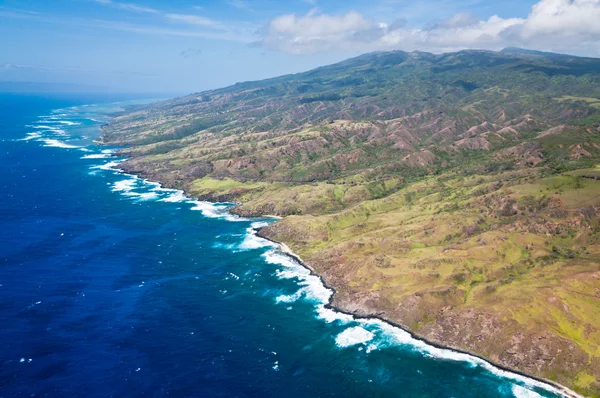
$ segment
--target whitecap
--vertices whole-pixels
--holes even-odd
[[[500,377],[520,382],[527,386],[536,387],[564,396],[560,391],[549,384],[498,368],[483,359],[467,354],[436,347],[415,338],[407,332],[382,320],[376,318],[356,319],[351,315],[342,313],[326,307],[334,291],[327,288],[317,276],[311,274],[309,270],[293,259],[276,250],[271,250],[263,254],[267,263],[280,265],[284,268],[276,271],[276,276],[281,279],[297,279],[301,289],[297,294],[315,303],[317,317],[329,323],[334,322],[346,323],[357,322],[361,325],[380,330],[377,334],[378,341],[369,350],[394,346],[407,345],[427,356],[438,359],[458,361],[469,363],[472,367],[479,366]],[[370,342],[376,334],[359,327],[366,332],[351,328],[350,332],[340,334],[336,339],[336,343],[341,346],[351,341],[362,341],[359,336]],[[297,297],[293,296],[279,296],[280,302]]]
[[[229,244],[218,242],[216,242],[212,244],[212,247],[216,249],[224,249],[229,250],[234,249],[235,245],[233,244]]]
[[[136,194],[133,196],[135,196],[139,199],[137,200],[145,201],[154,200],[158,198],[159,197],[157,193],[153,192],[149,192],[141,193],[130,192],[130,194]]]
[[[465,362],[469,364],[473,367],[479,366],[485,369],[491,373],[502,378],[508,379],[520,382],[528,386],[541,388],[559,395],[564,396],[558,389],[546,383],[515,373],[501,369],[482,359],[468,354],[446,349],[435,347],[413,337],[407,332],[384,321],[377,319],[362,319],[358,321],[364,325],[377,326],[383,333],[386,345],[407,345],[427,356],[439,359]]]
[[[121,160],[117,160],[119,161],[113,161],[105,163],[105,164],[92,166],[89,168],[93,169],[96,169],[110,171],[118,171],[120,170],[115,168],[123,161]]]
[[[516,398],[541,398],[543,397],[539,394],[535,392],[518,385],[513,385],[512,387],[512,391]]]
[[[81,125],[81,123],[79,122],[75,122],[64,120],[57,120],[57,124],[58,123],[65,125],[71,126],[76,125]]]
[[[50,147],[55,147],[67,149],[78,149],[83,147],[79,146],[78,146],[65,143],[65,142],[54,139],[41,139],[40,141],[45,143],[45,145],[43,146]]]
[[[267,263],[283,265],[286,269],[282,271],[277,269],[276,276],[281,279],[297,279],[302,291],[302,295],[308,300],[320,305],[324,305],[328,303],[333,292],[323,284],[319,277],[311,274],[309,270],[290,257],[275,250],[271,250],[263,254]]]
[[[35,132],[31,133],[27,133],[25,138],[19,139],[19,141],[28,141],[33,139],[37,139],[41,137],[42,136],[40,133],[36,133]]]
[[[112,191],[115,192],[128,192],[132,191],[135,187],[137,180],[135,179],[128,179],[126,180],[122,180],[114,182],[112,186]]]
[[[273,243],[265,239],[259,237],[252,233],[248,233],[245,237],[241,244],[237,247],[242,250],[250,250],[262,248],[267,247],[273,247],[274,245]]]
[[[298,290],[295,294],[289,295],[281,295],[275,298],[276,303],[292,303],[296,301],[301,298],[304,293],[303,289]]]
[[[183,191],[179,190],[173,190],[162,188],[158,187],[160,188],[154,188],[155,191],[172,192],[171,194],[159,200],[162,202],[178,203],[187,201],[188,199]]]
[[[45,125],[30,125],[26,127],[54,133],[61,135],[67,135],[65,131],[64,130],[57,127]]]
[[[113,155],[109,154],[99,153],[101,154],[92,154],[81,157],[81,159],[100,159],[109,158]]]
[[[195,206],[190,209],[196,211],[201,211],[204,216],[210,218],[222,218],[227,220],[236,222],[241,221],[249,221],[248,219],[237,216],[227,212],[229,206],[225,204],[216,204],[208,202],[195,200],[191,200],[187,201]]]
[[[268,222],[262,221],[252,222],[251,227],[253,229],[258,229],[270,225]]]
[[[325,307],[325,305],[321,305],[316,309],[317,317],[323,320],[328,323],[339,322],[343,324],[351,322],[355,319],[352,315],[346,314],[333,310],[330,308]]]
[[[373,333],[359,326],[355,326],[346,329],[337,336],[335,340],[338,347],[343,348],[348,347],[359,344],[363,344],[367,342],[372,340],[375,336]]]

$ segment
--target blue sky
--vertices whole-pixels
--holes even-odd
[[[128,91],[177,92],[184,93],[219,87],[241,81],[258,79],[302,71],[369,51],[398,49],[440,52],[471,48],[498,49],[510,45],[600,57],[600,27],[600,0],[549,0],[529,1],[427,0],[423,1],[387,0],[358,1],[324,0],[277,1],[273,0],[227,0],[217,1],[183,0],[160,1],[154,0],[0,0],[0,81],[37,81],[97,85]]]

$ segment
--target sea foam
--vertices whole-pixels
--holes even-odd
[[[158,187],[160,188],[154,188],[155,191],[162,192],[170,192],[170,195],[167,196],[161,199],[159,200],[163,202],[178,203],[184,202],[188,200],[189,200],[185,195],[184,191],[178,190],[174,190]]]
[[[276,247],[276,244],[265,239],[258,237],[253,229],[268,225],[267,223],[259,223],[255,222],[247,230],[242,243],[237,247],[241,250],[250,250],[262,248],[267,247]]]
[[[355,326],[346,329],[337,336],[335,340],[337,346],[343,348],[348,347],[359,344],[363,344],[367,342],[372,340],[375,336],[373,333],[359,326]]]
[[[245,221],[249,221],[248,219],[231,214],[226,210],[230,207],[225,204],[216,204],[209,202],[194,200],[188,200],[188,202],[194,205],[190,210],[197,211],[201,211],[202,215],[208,218],[222,218],[234,222]]]
[[[27,133],[25,138],[20,139],[17,141],[27,141],[35,139],[41,138],[42,135],[39,133],[34,132],[30,133]]]
[[[113,155],[109,154],[99,153],[101,154],[91,154],[81,157],[81,159],[100,159],[109,158]]]
[[[266,262],[282,267],[275,272],[276,278],[296,280],[299,288],[295,293],[288,295],[278,295],[276,302],[287,303],[302,299],[312,302],[315,307],[315,316],[328,323],[338,322],[349,326],[335,337],[336,346],[343,348],[370,342],[367,352],[391,346],[406,345],[430,357],[446,360],[463,361],[475,366],[480,366],[498,376],[516,381],[524,386],[514,384],[512,392],[518,397],[538,397],[540,395],[522,386],[541,388],[561,394],[558,390],[548,384],[497,368],[485,360],[466,354],[435,347],[412,337],[408,332],[376,318],[356,319],[351,315],[342,313],[329,308],[328,303],[334,293],[323,284],[320,278],[312,274],[309,270],[289,256],[282,253],[276,244],[256,236],[254,229],[264,225],[254,223],[238,248],[247,249],[270,247],[263,255]],[[229,221],[250,221],[247,219],[228,213],[229,204],[216,204],[188,199],[182,191],[165,189],[154,183],[158,187],[146,192],[134,192],[143,189],[137,185],[142,180],[134,176],[123,174],[132,178],[113,182],[111,189],[115,192],[142,200],[152,200],[160,198],[162,193],[170,194],[161,198],[162,202],[183,202],[193,204],[192,210],[201,211],[204,217],[225,219]],[[81,147],[50,138],[43,138],[44,145],[69,149]],[[123,173],[117,167],[121,161],[113,161],[100,165],[95,165],[90,168]],[[59,135],[66,134],[63,130],[47,125],[37,125],[34,129],[45,130]],[[111,156],[110,150],[105,150],[98,154],[92,154],[83,157],[90,159],[100,158],[99,154]],[[42,137],[29,133],[26,139],[36,139]],[[62,120],[57,122],[69,126],[76,123]],[[64,117],[64,114],[54,115]]]
[[[522,387],[518,385],[513,385],[512,387],[512,391],[516,398],[541,398],[543,397],[539,394],[535,392]]]
[[[118,161],[113,161],[109,162],[99,165],[92,166],[89,168],[94,169],[109,171],[113,171],[118,172],[121,170],[116,168],[121,162],[122,164],[122,160],[116,160]]]
[[[479,366],[500,377],[515,381],[525,386],[541,388],[564,396],[559,390],[549,384],[498,368],[483,359],[471,355],[433,346],[421,340],[415,338],[409,333],[402,329],[376,318],[355,319],[353,316],[336,311],[326,306],[334,292],[327,288],[317,276],[313,275],[303,266],[292,258],[274,249],[263,254],[267,263],[280,265],[284,268],[276,271],[276,276],[281,279],[297,279],[300,290],[291,295],[281,295],[276,298],[276,302],[287,303],[297,300],[303,297],[315,304],[315,310],[317,317],[329,323],[336,322],[343,324],[357,323],[359,325],[348,329],[336,337],[336,345],[340,347],[373,341],[375,342],[369,346],[368,352],[381,348],[406,345],[426,356],[438,359],[466,362],[473,366]],[[518,385],[520,393],[536,393]],[[538,395],[522,395],[526,397],[535,397]]]
[[[48,139],[44,138],[39,141],[44,142],[44,146],[49,147],[55,147],[67,149],[79,149],[83,147],[79,146],[78,146],[65,143],[65,142],[54,139]]]

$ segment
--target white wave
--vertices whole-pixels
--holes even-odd
[[[380,340],[373,344],[369,351],[380,348],[403,345],[409,346],[427,356],[439,359],[467,362],[473,366],[479,366],[500,377],[516,381],[528,386],[542,388],[548,391],[564,396],[560,391],[549,384],[498,368],[486,361],[471,355],[432,346],[423,341],[414,338],[407,332],[377,318],[357,319],[350,315],[338,312],[325,306],[329,301],[333,292],[325,287],[320,278],[311,274],[306,268],[293,259],[274,249],[262,254],[267,263],[276,264],[282,266],[283,270],[276,270],[276,276],[281,279],[297,279],[301,289],[297,294],[315,303],[317,317],[329,323],[337,321],[343,324],[352,322],[356,322],[371,329],[375,328],[379,332],[375,333],[365,330],[366,333],[356,330],[342,334],[336,338],[336,343],[341,346],[349,343],[351,339],[363,341],[357,336],[370,337],[366,341],[370,341],[376,337]],[[285,302],[297,296],[279,296],[280,302]]]
[[[188,201],[189,199],[186,197],[184,192],[180,190],[174,190],[163,188],[154,188],[155,191],[172,192],[170,195],[158,200],[162,202],[179,203]]]
[[[111,190],[114,192],[119,192],[124,196],[132,198],[141,201],[148,201],[158,199],[159,195],[155,192],[152,191],[148,192],[134,192],[135,189],[139,188],[138,184],[143,181],[135,177],[129,179],[117,181],[112,184]]]
[[[230,250],[234,249],[235,245],[233,244],[229,244],[218,242],[214,242],[216,243],[213,243],[212,247],[216,249],[223,249]]]
[[[251,224],[251,228],[253,229],[257,229],[271,225],[267,222],[263,221],[257,221],[259,222],[254,222]]]
[[[281,295],[277,297],[276,298],[276,303],[291,303],[295,302],[299,299],[301,298],[304,293],[303,289],[298,290],[295,294],[289,295]]]
[[[109,158],[113,155],[109,154],[99,153],[101,154],[92,154],[81,157],[81,159],[102,159]]]
[[[115,150],[111,149],[105,149],[100,151],[102,152],[100,153],[105,154],[111,154],[115,153]]]
[[[244,250],[250,250],[262,248],[267,247],[276,247],[276,244],[265,239],[258,237],[254,231],[252,227],[248,229],[243,241],[238,247],[239,249]]]
[[[114,182],[112,186],[112,191],[115,192],[128,192],[132,191],[135,187],[137,180],[135,179],[128,179],[126,180],[122,180]]]
[[[249,221],[248,219],[237,216],[227,212],[228,206],[223,204],[216,204],[208,202],[202,201],[192,200],[188,200],[187,202],[195,205],[190,210],[197,211],[201,211],[204,216],[210,218],[222,218],[227,220],[236,222],[239,221]]]
[[[25,138],[20,139],[17,141],[28,141],[33,139],[37,139],[41,137],[41,135],[42,134],[33,132],[31,133],[27,133]]]
[[[79,146],[78,146],[65,143],[65,142],[54,139],[41,139],[38,141],[44,142],[46,147],[55,147],[69,149],[78,149],[83,147]]]
[[[60,135],[65,136],[68,134],[62,129],[54,126],[42,125],[30,125],[26,126],[35,129],[54,133]]]
[[[301,293],[306,299],[322,306],[328,303],[333,292],[325,287],[319,277],[311,274],[309,270],[291,258],[275,250],[271,250],[263,254],[267,263],[283,265],[286,269],[285,270],[276,272],[277,277],[281,279],[297,279],[300,287]],[[270,241],[263,240],[273,245]]]
[[[358,344],[363,344],[367,342],[372,340],[375,336],[373,333],[359,326],[355,326],[346,329],[337,336],[335,340],[338,347],[343,348],[352,346]]]
[[[439,359],[465,362],[474,367],[479,366],[494,374],[499,377],[520,382],[527,386],[541,388],[559,395],[564,396],[558,389],[546,383],[515,373],[498,368],[483,359],[464,353],[457,352],[452,350],[435,347],[413,337],[407,332],[384,321],[377,319],[360,319],[360,323],[378,327],[382,331],[385,338],[391,339],[386,342],[395,345],[408,345],[427,356]]]
[[[122,162],[122,160],[120,161],[113,161],[105,163],[106,164],[92,166],[89,168],[94,169],[96,169],[110,171],[118,171],[120,170],[115,168]]]
[[[512,391],[516,398],[541,398],[543,397],[539,394],[533,391],[527,389],[518,385],[513,385],[512,387]]]
[[[81,123],[79,122],[75,122],[64,120],[57,120],[57,124],[58,123],[65,125],[71,126],[76,125],[81,125]]]
[[[317,314],[317,317],[323,320],[328,323],[339,322],[343,324],[348,323],[354,321],[354,317],[351,315],[342,313],[334,310],[330,308],[326,308],[325,305],[319,305],[316,310]]]
[[[159,198],[159,196],[158,194],[154,192],[150,192],[140,193],[130,192],[130,194],[136,194],[133,196],[136,196],[139,200],[144,201],[154,200]]]

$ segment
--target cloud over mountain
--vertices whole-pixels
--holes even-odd
[[[600,0],[541,0],[532,7],[526,18],[505,18],[495,15],[486,20],[481,20],[468,13],[460,13],[427,28],[419,28],[411,26],[401,19],[391,24],[382,23],[366,17],[355,10],[342,15],[330,15],[314,10],[305,15],[286,14],[272,19],[262,32],[260,43],[263,47],[294,54],[305,54],[336,51],[348,51],[359,52],[398,49],[407,50],[450,51],[467,48],[497,49],[508,46],[532,47],[546,50],[576,52],[600,56]]]

